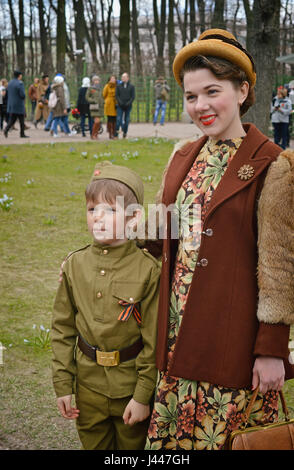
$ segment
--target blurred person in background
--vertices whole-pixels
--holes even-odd
[[[86,93],[86,99],[89,103],[90,112],[93,119],[93,123],[91,135],[91,139],[96,140],[98,139],[98,135],[101,123],[101,119],[103,118],[104,112],[104,105],[101,88],[100,81],[100,77],[95,74],[92,78],[92,83],[88,89]]]
[[[17,70],[14,73],[14,77],[9,83],[7,89],[8,96],[7,111],[9,115],[9,120],[7,125],[4,131],[4,136],[8,138],[8,133],[18,118],[20,125],[20,137],[23,138],[29,137],[25,133],[25,121],[24,123],[25,115],[25,90],[24,85],[22,79],[22,72]]]
[[[109,77],[108,81],[103,90],[104,106],[104,113],[107,117],[107,130],[109,134],[109,139],[115,139],[116,121],[117,112],[116,108],[117,104],[115,95],[116,91],[116,77],[113,75]]]
[[[281,145],[282,149],[286,149],[287,145],[288,137],[289,117],[292,111],[292,104],[290,100],[287,96],[287,90],[283,87],[279,87],[277,91],[277,96],[273,100],[271,107],[271,120],[273,125],[274,131],[274,141],[277,145]]]
[[[80,114],[80,120],[82,132],[82,134],[85,138],[86,135],[85,130],[85,124],[86,118],[88,118],[89,130],[91,136],[92,127],[93,123],[89,107],[89,103],[86,98],[86,94],[88,89],[90,85],[90,78],[86,77],[83,78],[81,89],[80,87],[79,92],[77,103],[77,108]]]
[[[8,96],[7,91],[8,82],[4,77],[1,81],[0,90],[0,129],[3,130],[3,126],[4,122],[8,123],[7,104],[7,100]]]
[[[30,99],[31,103],[31,119],[33,122],[35,113],[38,96],[38,88],[40,83],[40,79],[37,77],[35,77],[33,82],[30,86],[28,91],[28,95]]]

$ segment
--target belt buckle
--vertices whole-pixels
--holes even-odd
[[[114,351],[108,352],[97,350],[96,351],[96,360],[97,364],[104,366],[115,366],[119,365],[120,361],[120,356],[119,351]]]

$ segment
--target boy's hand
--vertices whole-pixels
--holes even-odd
[[[145,420],[150,414],[150,409],[149,405],[145,405],[138,402],[137,402],[132,398],[126,407],[123,416],[124,423],[129,425],[131,426],[137,423]]]
[[[79,410],[78,409],[71,406],[72,395],[68,395],[61,397],[57,398],[57,405],[60,412],[62,416],[66,419],[74,419],[78,418],[79,414]]]

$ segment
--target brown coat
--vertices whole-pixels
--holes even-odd
[[[28,94],[31,101],[36,101],[38,97],[38,86],[35,86],[35,84],[31,84],[28,91]]]
[[[257,270],[258,261],[257,248],[257,203],[268,168],[281,152],[280,148],[259,132],[255,126],[251,124],[244,126],[247,134],[214,193],[204,221],[201,243],[197,262],[171,364],[169,370],[170,375],[198,381],[203,381],[234,388],[251,387],[254,358],[258,355],[279,357],[284,359],[287,379],[294,377],[294,369],[288,362],[289,325],[282,323],[272,324],[258,321],[257,316],[258,293]],[[170,286],[177,249],[177,241],[168,237],[163,241],[162,268],[160,288],[157,352],[157,367],[161,370],[167,370],[167,350]],[[162,198],[162,202],[167,206],[175,202],[176,196],[182,182],[207,138],[203,137],[195,142],[189,143],[176,152],[167,170]],[[254,174],[249,180],[243,180],[238,177],[238,170],[244,165],[250,165],[254,170]],[[209,228],[213,230],[213,236],[207,236],[205,232]],[[167,217],[167,234],[170,230],[170,217]]]

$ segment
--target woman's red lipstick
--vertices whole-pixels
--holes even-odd
[[[215,121],[216,115],[214,114],[212,115],[205,115],[200,117],[200,120],[202,124],[206,126],[210,125]]]

